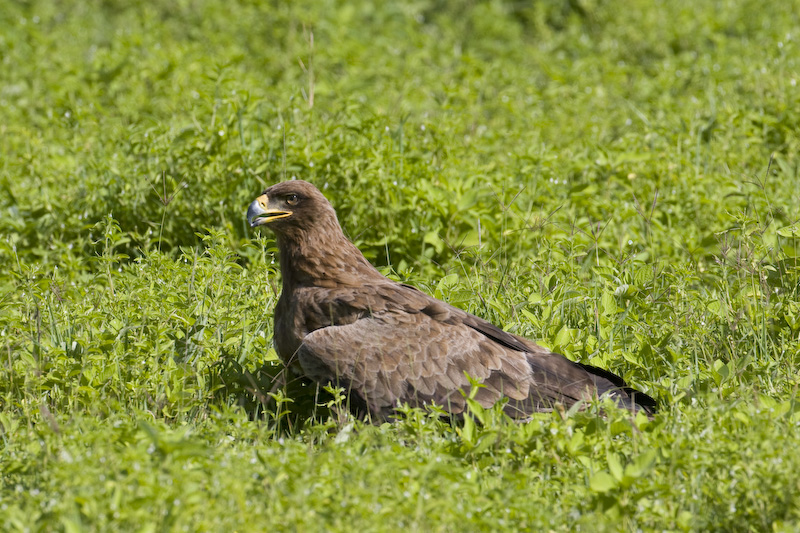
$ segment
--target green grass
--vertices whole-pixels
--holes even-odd
[[[433,531],[498,530],[792,531],[800,527],[800,404],[800,88],[800,3],[612,1],[603,0],[516,2],[216,2],[4,2],[0,10],[0,337],[0,529],[15,531],[166,530]],[[584,412],[546,414],[518,426],[495,410],[474,410],[463,424],[411,409],[392,424],[371,426],[335,415],[338,394],[299,385],[274,386],[282,369],[271,346],[272,314],[280,284],[272,236],[250,232],[243,219],[246,206],[265,186],[295,176],[318,184],[334,204],[347,234],[382,271],[575,359],[608,368],[658,399],[663,409],[652,421],[596,404]]]

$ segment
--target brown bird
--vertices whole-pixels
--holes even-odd
[[[279,183],[270,187],[251,203],[246,215],[251,227],[269,225],[276,235],[284,286],[275,310],[274,339],[277,354],[289,368],[321,384],[341,386],[348,392],[351,409],[380,420],[391,416],[395,408],[406,403],[414,407],[434,403],[453,415],[461,415],[466,407],[465,395],[471,391],[470,377],[481,384],[474,397],[484,408],[508,397],[504,411],[514,419],[526,419],[534,412],[552,410],[558,403],[566,407],[607,395],[622,407],[651,414],[657,406],[652,397],[629,388],[621,378],[605,370],[572,361],[519,336],[513,335],[482,319],[432,297],[411,286],[393,281],[380,274],[345,236],[332,206],[317,188],[307,182],[298,180]]]

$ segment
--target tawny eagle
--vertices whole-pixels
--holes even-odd
[[[305,181],[293,180],[270,186],[250,204],[246,218],[252,227],[267,225],[276,234],[283,288],[275,310],[274,339],[276,351],[287,367],[321,384],[340,386],[348,392],[351,408],[381,420],[391,416],[397,406],[435,404],[454,415],[461,415],[466,407],[465,395],[472,389],[469,377],[481,384],[473,397],[486,408],[507,397],[504,412],[516,419],[525,419],[534,412],[552,410],[558,403],[568,408],[577,403],[606,396],[632,411],[654,412],[657,403],[649,396],[629,388],[621,378],[603,369],[572,361],[524,338],[508,333],[487,321],[434,298],[409,285],[390,280],[377,271],[343,233],[333,207],[317,188]]]

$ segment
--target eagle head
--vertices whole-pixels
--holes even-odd
[[[338,226],[335,213],[331,205],[318,189],[308,182],[300,180],[293,180],[279,183],[268,188],[249,205],[246,217],[250,226],[255,227],[269,224],[270,229],[280,234],[289,232],[293,229],[301,229],[318,225],[326,219],[331,220]]]

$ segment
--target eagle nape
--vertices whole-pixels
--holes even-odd
[[[529,340],[506,332],[489,322],[432,297],[411,286],[393,281],[380,274],[345,236],[332,206],[315,186],[300,179],[273,184],[248,206],[247,221],[253,227],[265,225],[276,235],[283,287],[274,313],[274,347],[287,368],[318,383],[344,387],[351,396],[352,404],[363,405],[373,420],[389,419],[399,405],[421,406],[436,404],[452,415],[462,415],[472,386],[467,376],[481,384],[473,398],[486,408],[507,397],[503,410],[513,419],[524,420],[536,412],[549,411],[560,405],[567,408],[599,398],[610,398],[623,408],[652,415],[656,410],[656,401],[645,393],[630,388],[621,377],[602,369],[572,361]]]

